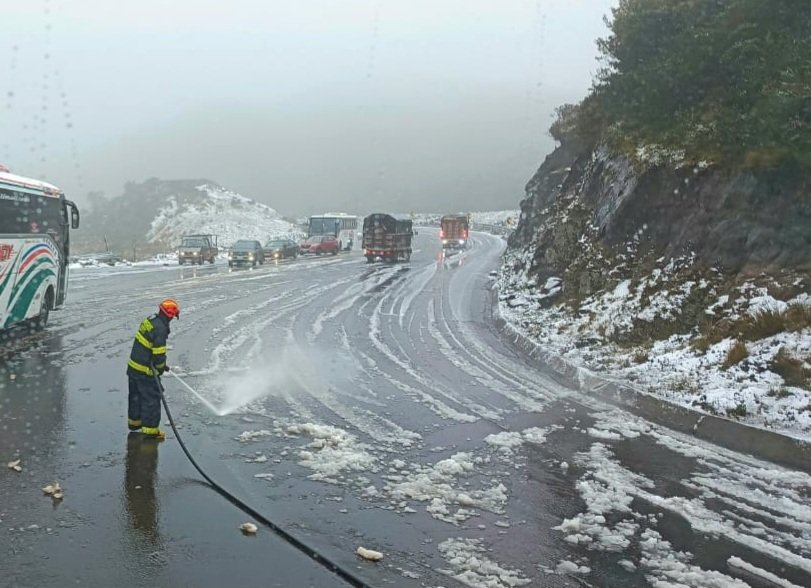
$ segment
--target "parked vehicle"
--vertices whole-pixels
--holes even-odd
[[[217,236],[213,235],[198,234],[196,235],[183,235],[180,246],[178,249],[178,264],[183,265],[186,263],[202,265],[205,261],[214,264],[218,253]]]
[[[45,327],[51,311],[60,309],[65,301],[68,282],[68,260],[70,256],[70,230],[79,227],[79,211],[75,204],[65,198],[65,194],[56,186],[34,179],[11,174],[8,169],[0,164],[0,330],[25,323],[40,329]]]
[[[410,217],[380,213],[375,213],[365,217],[363,225],[363,239],[362,246],[367,262],[371,263],[378,259],[388,262],[410,260],[412,249],[413,225]]]
[[[299,245],[294,241],[286,239],[269,240],[264,247],[264,251],[265,259],[277,260],[293,258],[294,259],[299,255]]]
[[[442,217],[440,221],[440,234],[439,234],[443,249],[463,249],[467,247],[469,235],[469,216],[458,214],[456,215],[447,215]]]
[[[319,255],[330,253],[336,256],[340,250],[340,245],[338,241],[334,236],[326,235],[321,235],[319,236],[312,236],[308,238],[300,244],[300,253],[305,254],[309,253]]]
[[[239,240],[234,245],[228,255],[228,263],[229,267],[241,265],[249,265],[254,267],[258,264],[264,264],[265,259],[264,250],[259,241],[251,240]]]
[[[119,256],[113,253],[92,253],[83,255],[76,260],[81,265],[85,267],[92,266],[105,265],[114,266],[119,263],[123,262],[123,259]]]

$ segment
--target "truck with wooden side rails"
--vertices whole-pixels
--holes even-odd
[[[364,218],[362,234],[362,248],[368,264],[380,260],[386,262],[409,261],[412,253],[413,223],[411,217],[381,213],[374,213]]]

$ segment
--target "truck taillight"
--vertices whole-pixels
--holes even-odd
[[[440,239],[444,238],[444,230],[441,229],[439,235]]]

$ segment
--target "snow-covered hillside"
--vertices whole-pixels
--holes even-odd
[[[196,187],[202,197],[196,201],[190,201],[187,197],[182,204],[176,196],[169,196],[165,205],[158,210],[147,235],[148,241],[171,244],[179,242],[182,235],[193,233],[218,234],[220,245],[229,245],[239,239],[256,239],[263,243],[270,238],[287,237],[297,239],[302,235],[299,228],[281,218],[273,208],[213,184],[204,184]]]
[[[74,254],[108,251],[126,259],[144,260],[155,254],[175,250],[183,234],[198,233],[215,234],[219,236],[219,244],[227,246],[240,238],[264,241],[272,237],[287,236],[298,239],[302,234],[300,228],[282,219],[273,208],[222,187],[215,182],[205,179],[167,180],[153,178],[140,182],[126,182],[122,195],[109,199],[97,196],[91,207],[83,216],[82,226],[75,234],[73,245]]]
[[[517,224],[520,214],[520,210],[503,210],[499,211],[478,211],[458,214],[470,214],[471,223],[483,225],[500,225]],[[414,223],[420,225],[437,225],[444,213],[418,213],[414,215]]]

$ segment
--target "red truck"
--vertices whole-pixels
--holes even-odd
[[[466,215],[446,215],[441,218],[440,223],[440,239],[442,243],[443,249],[463,249],[467,247],[469,235],[469,217]]]

